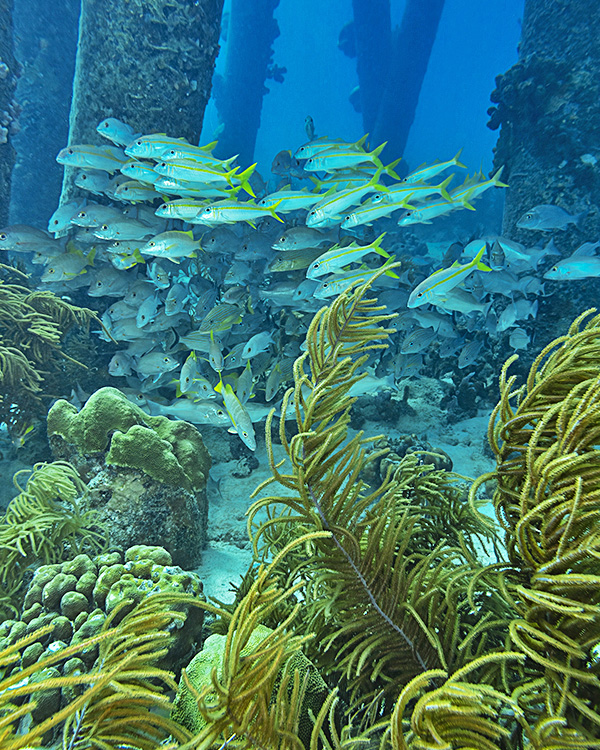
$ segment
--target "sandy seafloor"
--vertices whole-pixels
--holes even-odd
[[[196,569],[203,581],[205,594],[225,602],[234,600],[230,582],[239,583],[240,577],[247,569],[252,557],[246,522],[246,511],[252,502],[248,496],[263,481],[271,476],[264,444],[264,423],[256,426],[258,441],[256,456],[261,465],[246,477],[238,478],[232,475],[239,461],[224,461],[213,465],[208,491],[209,509],[208,544],[202,555],[202,564]],[[453,470],[457,473],[474,478],[493,469],[495,465],[487,447],[487,430],[490,414],[489,410],[480,410],[478,416],[448,425],[442,399],[431,399],[431,388],[423,381],[418,381],[425,387],[413,389],[420,394],[407,400],[418,415],[402,417],[393,428],[373,422],[366,422],[363,426],[365,437],[384,434],[391,438],[406,434],[415,434],[449,455],[453,462]],[[285,454],[281,446],[275,445],[277,458],[283,458]],[[278,494],[277,484],[263,494]],[[483,510],[493,518],[493,509],[491,505]],[[436,381],[428,380],[434,391]]]

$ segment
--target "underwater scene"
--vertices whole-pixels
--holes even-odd
[[[0,583],[0,750],[355,750],[600,750],[600,207],[600,3],[582,0],[0,0]]]

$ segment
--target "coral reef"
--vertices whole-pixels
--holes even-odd
[[[46,413],[42,399],[49,399],[63,394],[50,392],[46,386],[46,377],[62,370],[64,361],[68,360],[85,368],[85,363],[77,363],[65,353],[62,347],[66,335],[78,325],[87,329],[91,320],[99,322],[95,313],[88,309],[74,306],[48,291],[34,291],[25,286],[9,283],[0,278],[0,422],[6,423],[9,429],[16,433],[22,432],[36,418]],[[8,272],[19,273],[16,269],[5,267]]]
[[[566,334],[545,348],[533,363],[525,384],[517,388],[505,365],[500,376],[501,396],[488,431],[498,468],[473,482],[467,503],[461,478],[429,463],[427,452],[387,458],[385,448],[368,452],[374,441],[347,433],[353,400],[348,394],[372,348],[384,345],[391,316],[368,297],[367,283],[318,312],[308,330],[306,350],[294,365],[294,387],[285,394],[283,412],[293,400],[297,431],[288,441],[283,418],[278,433],[287,458],[276,463],[269,432],[267,439],[273,477],[256,491],[279,484],[279,493],[256,500],[248,513],[255,560],[229,610],[179,593],[144,596],[134,610],[128,594],[145,586],[117,585],[115,608],[79,653],[77,643],[27,666],[19,653],[50,632],[34,607],[44,605],[44,586],[38,586],[20,633],[37,628],[26,640],[0,651],[0,664],[21,665],[0,683],[0,713],[11,714],[0,727],[7,750],[30,746],[43,733],[64,723],[63,741],[66,747],[131,745],[141,748],[250,748],[338,750],[359,744],[384,750],[506,750],[514,748],[587,750],[600,746],[598,647],[600,640],[600,544],[597,530],[600,496],[600,316],[581,315]],[[218,617],[221,634],[206,641],[204,653],[183,670],[175,708],[165,693],[176,685],[159,661],[176,633],[171,624],[181,606],[195,606]],[[38,710],[44,716],[42,692],[87,685],[63,708],[17,739],[12,732],[17,719]],[[57,581],[47,596],[75,614],[81,600],[62,588],[74,568],[89,572],[78,560],[54,571]],[[494,503],[505,538],[502,546],[495,524],[479,512],[478,492],[486,482],[494,482]],[[67,658],[76,660],[97,646],[98,657],[89,672],[49,670]],[[381,485],[373,490],[363,482],[370,463],[385,473]],[[484,565],[477,560],[477,543],[489,543],[497,562]],[[152,570],[156,564],[144,548],[133,553],[140,570]],[[119,577],[123,566],[108,555],[100,557]],[[106,576],[106,605],[115,582],[103,571],[93,588]],[[34,702],[17,707],[14,700],[34,694]],[[149,719],[144,739],[134,734]],[[316,686],[319,698],[308,703]]]
[[[24,583],[28,570],[34,565],[56,563],[82,551],[97,551],[105,546],[105,538],[95,513],[82,508],[81,499],[87,490],[76,471],[69,463],[57,461],[49,464],[37,463],[31,472],[24,470],[15,474],[14,483],[19,493],[10,503],[0,524],[0,612],[5,615],[16,614],[22,604]],[[29,475],[24,488],[18,483],[24,473]]]
[[[66,400],[57,401],[48,412],[48,436],[54,455],[68,459],[79,468],[88,482],[89,492],[85,502],[98,513],[99,522],[108,530],[110,543],[122,549],[141,542],[160,544],[168,549],[176,563],[186,567],[193,567],[198,563],[201,549],[205,542],[207,518],[206,481],[211,461],[198,430],[189,423],[160,416],[152,417],[133,404],[116,388],[103,388],[93,393],[80,411]]]
[[[54,662],[51,676],[43,665],[49,655],[62,651],[77,650],[77,646],[97,638],[108,625],[121,625],[137,604],[143,603],[150,595],[162,594],[173,599],[169,608],[180,610],[182,622],[177,626],[177,637],[166,644],[157,664],[164,669],[181,669],[195,650],[202,633],[203,611],[187,604],[178,607],[173,598],[183,594],[195,601],[202,598],[202,584],[198,576],[171,564],[171,557],[164,548],[139,545],[125,551],[105,553],[92,557],[82,553],[65,562],[37,568],[25,596],[23,613],[19,619],[4,621],[0,627],[0,650],[12,647],[25,637],[28,645],[14,654],[13,669],[25,670],[39,663],[38,679],[88,673],[94,670],[101,653],[97,644],[80,649],[75,656]],[[36,724],[44,721],[74,697],[71,686],[67,683],[51,691],[35,709],[33,719]]]

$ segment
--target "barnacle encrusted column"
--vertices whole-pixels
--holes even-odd
[[[491,98],[495,105],[487,111],[491,116],[489,128],[501,128],[495,152],[494,169],[504,165],[503,179],[511,186],[506,195],[503,234],[520,241],[531,242],[532,232],[514,227],[523,212],[538,204],[556,204],[573,213],[591,209],[583,225],[587,239],[596,238],[600,232],[600,214],[596,207],[600,185],[598,134],[600,127],[600,47],[597,42],[600,25],[600,5],[594,0],[571,0],[567,2],[548,2],[544,0],[525,0],[524,12],[518,62],[504,74],[498,77]],[[571,225],[567,232],[556,232],[555,241],[563,252],[572,250],[583,241],[583,234]]]
[[[0,203],[0,227],[8,225],[8,215],[10,200],[10,188],[11,174],[15,159],[15,151],[10,141],[12,119],[11,110],[14,106],[13,98],[17,79],[17,63],[14,57],[13,50],[12,0],[0,0],[0,195],[2,199]]]
[[[131,0],[125,3],[118,0],[82,0],[79,28],[79,37],[70,120],[69,144],[97,142],[96,126],[104,117],[111,116],[124,120],[134,128],[145,133],[167,130],[169,135],[186,137],[191,143],[197,143],[201,130],[205,107],[210,96],[214,63],[219,47],[218,43],[223,0]],[[66,198],[72,170],[66,170],[62,199]]]

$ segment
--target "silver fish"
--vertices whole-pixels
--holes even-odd
[[[587,209],[581,212],[573,215],[560,207],[555,205],[545,204],[540,204],[525,212],[518,221],[516,227],[540,231],[565,230],[569,224],[574,224],[578,229],[588,212]]]

